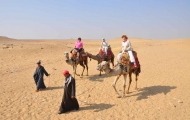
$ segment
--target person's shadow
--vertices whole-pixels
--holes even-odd
[[[46,87],[48,88],[41,90],[44,91],[52,90],[59,89],[63,89],[63,86],[56,86],[54,87]]]
[[[94,110],[94,112],[98,112],[103,110],[108,109],[114,106],[114,105],[102,103],[98,104],[91,104],[90,106],[80,107],[79,111],[80,110]]]
[[[147,96],[152,96],[157,94],[164,93],[165,95],[170,92],[172,91],[170,90],[177,88],[176,86],[149,86],[151,87],[147,87],[140,89],[142,90],[138,90],[141,92],[133,95],[129,95],[126,97],[134,96],[138,96],[137,99],[138,100],[146,99],[149,97]]]

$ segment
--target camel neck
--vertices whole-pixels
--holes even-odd
[[[121,68],[117,66],[117,67],[113,69],[109,68],[104,69],[105,74],[108,74],[110,76],[116,76],[122,73],[122,72]]]
[[[95,55],[90,54],[90,56],[89,54],[90,58],[92,58],[94,60],[98,60],[98,57]]]
[[[105,68],[105,73],[108,74],[111,72],[111,68],[107,68],[106,70]]]

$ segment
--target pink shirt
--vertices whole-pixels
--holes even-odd
[[[75,48],[79,48],[77,49],[83,48],[83,43],[78,41],[75,43]]]

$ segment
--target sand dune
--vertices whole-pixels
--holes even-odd
[[[63,82],[64,78],[61,73],[65,68],[72,72],[72,67],[65,63],[63,53],[72,49],[76,41],[72,40],[17,40],[4,37],[0,37],[0,98],[0,120],[37,120],[41,119],[48,120],[106,120],[148,120],[190,120],[190,76],[189,72],[190,66],[190,39],[160,40],[151,40],[135,38],[130,38],[134,50],[138,51],[138,55],[142,69],[138,82],[139,91],[134,90],[134,75],[130,93],[124,98],[117,98],[114,89],[111,87],[115,77],[110,77],[104,74],[98,77],[99,71],[96,70],[97,61],[89,61],[89,76],[85,76],[82,78],[76,76],[76,92],[80,107],[80,111],[72,111],[65,114],[58,115],[57,113],[60,105],[63,93]],[[49,78],[45,76],[45,83],[48,89],[37,93],[35,91],[35,84],[32,76],[36,67],[35,61],[42,60],[42,64],[51,75]],[[85,50],[93,54],[97,54],[99,49],[101,40],[83,40],[84,44]],[[108,40],[115,55],[120,51],[121,39],[117,38],[118,39]],[[122,86],[123,78],[121,77],[118,82],[116,88],[122,92],[123,88]],[[1,47],[5,44],[13,44],[13,46],[5,49]],[[78,66],[77,71],[80,74],[82,67]]]

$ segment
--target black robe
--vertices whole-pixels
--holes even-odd
[[[75,87],[75,79],[71,76],[69,76],[69,77],[65,79],[65,81],[71,77],[70,81],[69,82],[65,82],[64,89],[64,94],[63,96],[61,105],[59,111],[64,113],[68,111],[76,109],[77,110],[79,109],[79,105],[77,99],[75,98],[70,98],[73,96],[77,97],[75,95],[76,90]]]
[[[43,80],[44,73],[47,77],[49,75],[46,71],[43,66],[39,66],[41,67],[37,67],[35,72],[33,76],[36,84],[37,90],[46,88],[45,84],[44,83],[44,78]]]

